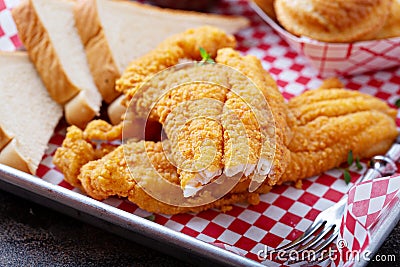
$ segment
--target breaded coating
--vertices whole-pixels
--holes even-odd
[[[223,87],[213,84],[201,82],[194,82],[180,85],[167,92],[160,100],[157,104],[156,109],[160,117],[160,121],[164,126],[164,130],[172,144],[173,159],[178,169],[180,175],[181,185],[185,196],[193,196],[200,189],[202,185],[209,183],[211,179],[222,174],[223,167],[223,132],[219,117],[222,112],[223,105],[227,89]]]
[[[100,140],[109,141],[120,140],[122,137],[122,123],[121,123],[117,125],[112,125],[107,122],[103,120],[94,120],[90,122],[89,122],[84,131],[84,133],[85,139],[92,140]]]
[[[296,116],[296,120],[298,124],[302,125],[321,116],[325,116],[332,117],[339,116],[362,111],[376,110],[389,115],[390,117],[395,118],[397,113],[397,111],[391,108],[383,101],[370,95],[360,93],[356,91],[339,89],[330,89],[328,90],[314,90],[308,91],[299,96],[292,98],[289,102],[289,106],[292,112]]]
[[[75,126],[68,127],[66,136],[63,141],[62,146],[57,149],[52,161],[58,169],[64,174],[64,178],[67,182],[76,187],[82,187],[77,177],[80,172],[81,167],[88,162],[102,157],[115,149],[115,145],[101,143],[98,148],[91,140],[95,139],[100,140],[107,140],[107,141],[119,139],[121,135],[121,126],[113,126],[104,121],[98,120],[89,123],[84,131]]]
[[[294,132],[293,140],[289,147],[291,154],[291,162],[287,167],[282,177],[281,182],[294,181],[320,174],[325,171],[338,166],[347,160],[347,155],[351,149],[354,155],[363,158],[368,158],[375,155],[384,154],[389,148],[397,136],[396,126],[394,120],[386,114],[375,110],[370,111],[364,111],[333,117],[321,116],[305,124],[298,127]]]
[[[82,186],[77,178],[80,172],[80,168],[85,164],[90,161],[96,159],[95,146],[89,142],[84,139],[84,135],[82,130],[75,126],[71,126],[67,129],[67,133],[61,147],[58,148],[53,158],[53,162],[57,167],[64,175],[64,179],[73,186],[78,187]]]
[[[318,89],[325,89],[340,88],[344,88],[344,86],[342,82],[336,77],[332,77],[324,80],[323,81],[321,85]]]
[[[161,100],[166,97],[166,94],[170,95],[169,91],[179,85],[196,82],[209,83],[221,86],[222,92],[220,93],[216,90],[213,90],[218,94],[217,98],[220,98],[220,94],[225,94],[223,87],[229,88],[228,78],[225,72],[227,71],[216,64],[198,64],[195,62],[187,62],[165,70],[158,73],[148,80],[130,96],[129,110],[135,117],[153,121],[163,121],[170,111],[162,106],[162,109],[158,109],[157,107],[162,105]],[[187,92],[187,94],[182,96],[182,100],[195,97],[198,99],[203,95],[200,89],[195,92]],[[169,105],[175,105],[181,102],[181,96],[176,95]]]
[[[236,75],[235,71],[230,78],[231,91],[241,97],[248,107],[244,106],[240,109],[246,114],[246,109],[251,108],[255,116],[261,130],[261,136],[257,136],[257,131],[252,125],[253,128],[251,137],[257,141],[261,140],[263,149],[259,152],[253,149],[258,157],[258,162],[252,179],[256,183],[251,187],[256,188],[268,176],[267,184],[272,185],[276,184],[283,173],[287,164],[290,160],[287,146],[290,141],[292,136],[290,127],[293,123],[293,118],[285,102],[283,97],[279,91],[277,85],[268,72],[264,70],[259,60],[255,57],[250,55],[246,56],[242,56],[235,50],[228,48],[218,50],[216,61],[234,68],[250,79],[243,80],[242,76]],[[225,105],[232,105],[230,98],[237,98],[229,94]],[[258,90],[254,90],[249,82],[253,82]],[[252,121],[251,115],[246,115],[250,121]],[[272,170],[268,170],[272,163]],[[269,115],[267,111],[272,112]],[[225,146],[229,149],[231,146]],[[253,144],[254,140],[250,139]],[[254,125],[254,117],[252,122]],[[229,154],[229,150],[225,152]]]
[[[129,97],[133,95],[139,86],[146,80],[158,72],[169,67],[176,65],[181,59],[188,58],[194,60],[201,60],[199,47],[203,47],[212,57],[215,57],[218,49],[225,47],[234,47],[236,44],[235,38],[231,35],[229,35],[217,28],[209,26],[204,26],[197,28],[188,30],[180,34],[172,36],[161,43],[156,48],[139,59],[133,61],[126,69],[120,78],[116,82],[116,90],[122,92]]]
[[[290,129],[291,119],[284,100],[271,76],[263,69],[259,60],[251,56],[243,57],[237,52],[229,48],[219,49],[216,62],[232,67],[240,72],[217,69],[210,74],[202,68],[174,69],[169,69],[153,76],[157,72],[165,69],[185,58],[200,60],[199,46],[202,46],[213,58],[216,54],[218,48],[234,46],[234,38],[212,27],[201,27],[170,38],[163,42],[159,47],[148,54],[132,62],[117,84],[131,102],[128,107],[132,110],[133,124],[140,123],[140,119],[151,120],[157,120],[163,124],[165,118],[177,104],[201,92],[201,89],[193,90],[190,95],[177,92],[173,94],[176,101],[171,100],[171,94],[167,91],[175,85],[187,82],[193,82],[195,77],[199,81],[204,80],[227,86],[232,92],[225,96],[224,112],[221,112],[224,119],[222,132],[215,121],[202,121],[206,128],[215,129],[214,137],[223,132],[225,172],[228,176],[232,176],[239,172],[244,171],[247,176],[251,176],[253,181],[252,190],[256,189],[270,173],[269,181],[271,185],[275,184],[279,179],[289,159],[286,147],[290,139]],[[222,165],[218,142],[214,139],[210,142],[217,146],[216,157],[208,170],[208,174],[182,172],[180,167],[178,171],[182,176],[182,183],[184,188],[188,181],[192,181],[191,186],[199,185],[198,181],[204,176],[200,184],[208,183],[210,179],[219,174],[219,167]],[[190,134],[203,140],[192,140],[196,145],[191,148],[186,147],[187,155],[191,155],[191,159],[205,153],[193,152],[210,135],[198,134]],[[166,106],[158,103],[160,97],[168,100]],[[247,125],[247,129],[240,129],[238,122]],[[177,152],[178,143],[175,139],[173,151]],[[185,127],[200,130],[192,124]],[[174,125],[175,132],[183,125]],[[231,153],[239,148],[243,153]],[[168,53],[163,53],[164,49],[168,49]],[[209,157],[215,149],[211,149]],[[161,63],[154,68],[155,63]],[[156,101],[155,108],[148,108],[153,106]],[[244,131],[247,138],[243,138]],[[192,194],[197,192],[193,189]],[[165,92],[169,98],[165,97]],[[235,125],[231,124],[236,121]]]
[[[82,167],[79,176],[77,177],[86,193],[96,199],[101,200],[113,195],[123,197],[128,197],[128,191],[132,189],[135,184],[134,180],[130,174],[124,158],[124,148],[122,144],[116,149],[98,160],[94,160],[87,163]]]
[[[335,167],[346,161],[348,153],[351,149],[356,157],[367,158],[380,154],[384,154],[389,148],[398,134],[395,121],[397,111],[391,108],[383,101],[371,96],[355,91],[340,89],[311,90],[291,99],[288,104],[291,110],[296,117],[297,124],[293,130],[294,135],[289,147],[291,155],[291,162],[287,167],[281,181],[294,181],[313,176]]]
[[[230,91],[227,95],[227,99],[223,107],[222,122],[224,133],[224,152],[225,166],[224,173],[228,176],[233,176],[239,173],[243,172],[246,176],[250,176],[254,171],[261,156],[262,138],[259,121],[249,104],[236,94]],[[271,159],[266,159],[271,161]]]

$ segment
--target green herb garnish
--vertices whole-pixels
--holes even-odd
[[[346,184],[349,184],[351,180],[351,176],[349,170],[352,166],[354,163],[356,167],[359,171],[363,169],[363,167],[360,162],[360,160],[358,156],[357,156],[354,161],[354,156],[352,150],[349,150],[347,157],[347,167],[346,167],[341,170],[343,170],[344,182],[345,180]]]
[[[344,177],[344,181],[345,181],[347,185],[349,184],[351,180],[351,176],[348,170],[346,169],[343,170]]]
[[[151,215],[150,215],[146,217],[143,217],[146,219],[150,221],[153,221],[154,223],[155,219],[155,215],[153,214]]]
[[[363,166],[361,165],[359,157],[357,155],[356,160],[356,166],[358,170],[362,170],[363,168]]]
[[[354,159],[353,158],[353,153],[351,149],[348,154],[347,161],[347,162],[350,167],[353,163]]]
[[[400,108],[400,98],[395,101],[395,106],[398,108]]]
[[[211,57],[211,55],[207,53],[207,52],[204,48],[200,47],[199,48],[200,54],[202,58],[203,59],[199,62],[203,64],[206,63],[215,63],[215,62]]]

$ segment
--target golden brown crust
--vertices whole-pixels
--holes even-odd
[[[342,82],[336,77],[332,77],[324,80],[323,81],[321,85],[318,89],[325,89],[340,88],[344,88],[344,86]]]
[[[97,149],[96,146],[92,141],[93,140],[113,141],[121,138],[122,134],[122,125],[113,126],[102,120],[94,120],[88,124],[84,131],[75,126],[68,127],[66,136],[60,148],[58,148],[53,158],[53,162],[61,171],[64,175],[66,181],[72,185],[77,187],[81,187],[81,184],[77,178],[80,172],[81,167],[88,162],[102,157],[115,149],[115,145],[103,144]]]
[[[64,179],[73,186],[81,188],[80,182],[77,178],[80,172],[80,168],[85,164],[90,161],[96,159],[95,149],[94,144],[84,139],[82,130],[75,126],[70,126],[67,130],[67,134],[60,148],[58,148],[53,158],[53,162],[58,169],[64,174]]]
[[[53,46],[49,35],[37,14],[31,1],[27,0],[12,10],[12,14],[17,27],[19,36],[29,54],[29,56],[39,73],[50,95],[57,103],[64,104],[78,94],[80,90],[70,80],[66,74]]]
[[[294,2],[289,0],[275,0],[275,9],[278,20],[283,27],[295,35],[302,36],[306,36],[318,40],[328,42],[351,42],[370,39],[374,38],[383,26],[387,18],[392,0],[336,0],[332,1],[320,0],[312,0],[298,1]]]
[[[397,111],[390,107],[383,101],[373,96],[350,90],[338,89],[329,89],[325,90],[314,90],[308,91],[299,96],[292,98],[289,102],[289,107],[296,118],[297,125],[303,125],[321,116],[334,117],[341,116],[362,111],[375,110],[383,113],[394,119],[396,118]]]
[[[268,72],[264,70],[260,62],[256,57],[249,55],[243,57],[237,52],[230,48],[227,48],[218,50],[217,62],[228,65],[241,72],[252,81],[263,94],[272,112],[274,121],[273,123],[275,128],[273,137],[275,140],[275,153],[272,172],[269,175],[267,180],[270,186],[276,184],[283,173],[290,160],[290,153],[288,153],[287,146],[291,139],[291,126],[293,123],[293,118],[278,88],[276,83],[272,78]],[[267,137],[271,138],[272,136]]]
[[[338,166],[347,160],[348,151],[352,150],[355,156],[362,158],[368,158],[377,154],[384,154],[390,146],[397,135],[396,126],[393,119],[387,115],[378,111],[373,110],[369,110],[333,117],[329,117],[321,116],[305,125],[298,127],[294,132],[294,137],[292,142],[289,147],[291,154],[291,162],[282,177],[282,182],[291,181],[306,178],[322,173],[322,172]]]
[[[288,104],[290,109],[296,117],[297,124],[293,129],[294,136],[289,146],[291,161],[282,178],[282,182],[293,181],[313,176],[335,167],[346,161],[348,153],[351,149],[356,157],[368,158],[378,154],[384,154],[398,135],[395,122],[397,111],[391,108],[383,101],[371,96],[355,91],[340,89],[321,89],[319,90],[311,90],[291,99]]]
[[[76,25],[83,44],[84,45],[89,66],[95,83],[104,100],[108,103],[112,102],[120,93],[115,90],[115,80],[120,77],[120,72],[112,56],[111,48],[110,48],[99,18],[97,10],[97,0],[86,0],[84,1],[77,1],[77,2],[74,8],[74,12]]]
[[[103,140],[108,141],[121,140],[122,136],[122,127],[123,127],[122,123],[121,123],[117,125],[111,125],[105,121],[101,120],[92,120],[87,126],[84,131],[84,138],[88,140]]]
[[[160,202],[156,200],[150,196],[138,186],[134,188],[136,189],[130,191],[128,197],[129,200],[136,204],[141,208],[150,212],[160,213],[167,214],[175,214],[191,212],[199,212],[213,208],[219,209],[224,212],[228,211],[232,208],[232,204],[243,202],[246,202],[252,205],[257,205],[259,202],[259,195],[256,193],[242,192],[244,193],[232,193],[228,194],[222,198],[215,201],[209,204],[195,207],[183,207],[173,206]],[[267,193],[266,189],[264,193]]]

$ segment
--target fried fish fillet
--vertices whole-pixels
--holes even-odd
[[[291,159],[278,183],[297,180],[313,176],[335,167],[346,161],[349,149],[353,150],[354,154],[363,158],[385,153],[397,135],[395,121],[396,111],[385,105],[380,104],[384,102],[378,99],[375,105],[371,105],[365,110],[365,103],[371,99],[368,95],[343,89],[310,91],[289,101],[289,106],[297,119],[292,129],[293,137],[288,146]],[[242,201],[247,201],[251,204],[257,204],[259,200],[259,194],[267,192],[271,189],[266,180],[254,193],[248,192],[249,180],[244,176],[235,187],[225,196],[211,203],[204,205],[188,207],[169,205],[150,196],[137,182],[135,177],[145,177],[145,181],[156,183],[161,178],[175,184],[180,185],[177,169],[170,163],[164,152],[162,142],[131,142],[120,146],[96,161],[92,146],[87,143],[91,140],[82,140],[83,134],[80,130],[73,126],[68,129],[68,133],[62,147],[58,149],[54,159],[55,164],[61,169],[69,181],[75,179],[91,197],[98,199],[104,199],[111,196],[127,197],[131,201],[147,211],[169,214],[181,213],[190,211],[197,212],[210,208],[228,209],[231,204]],[[359,107],[358,110],[351,109],[345,112],[339,107],[336,115],[329,111],[326,116],[323,109],[337,103],[333,95],[340,99],[347,107],[347,101]],[[317,104],[322,111],[318,112],[318,116],[309,116],[302,111],[305,107]],[[125,155],[131,155],[128,168]]]
[[[348,153],[351,149],[356,157],[369,158],[375,155],[384,154],[389,148],[398,134],[395,121],[397,111],[389,106],[383,101],[369,95],[355,91],[340,89],[321,89],[308,91],[290,100],[288,104],[290,109],[295,116],[297,124],[293,129],[293,138],[289,146],[291,157],[291,162],[287,167],[283,176],[281,182],[292,181],[309,177],[338,166],[346,161]]]

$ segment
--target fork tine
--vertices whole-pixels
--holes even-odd
[[[314,233],[322,226],[326,223],[326,221],[316,220],[309,226],[303,234],[296,239],[289,243],[280,247],[277,248],[273,251],[282,251],[290,249],[294,247],[295,247],[303,242],[307,239]]]
[[[317,235],[309,241],[309,242],[302,246],[297,249],[297,252],[300,253],[307,249],[311,248],[324,238],[335,226],[336,225],[331,225],[327,227],[326,227]]]
[[[307,259],[303,258],[293,259],[289,259],[286,263],[289,265],[297,263],[303,261],[307,261],[308,263],[309,264],[304,264],[301,266],[313,266],[318,263],[325,261],[329,256],[324,256],[322,261],[319,258],[320,256],[317,257],[318,254],[337,237],[338,233],[336,229],[335,225],[332,225],[328,227],[323,229],[318,235],[311,240],[305,245],[301,247],[296,250],[297,254],[299,255],[307,249],[308,249],[312,250],[312,254],[308,255],[316,258]],[[334,232],[326,239],[322,242],[315,248],[311,248],[317,243],[333,229],[331,228],[335,228]]]
[[[314,249],[315,253],[319,253],[320,252],[327,246],[333,242],[337,237],[339,233],[339,228],[337,227],[335,227],[335,229],[333,233],[319,245],[315,248]]]
[[[320,252],[332,242],[336,239],[339,233],[339,228],[336,228],[334,233],[327,239],[316,248],[317,251]],[[327,259],[331,259],[332,255],[330,253],[326,253],[322,258],[320,256],[315,260],[311,262],[310,261],[310,266],[315,266],[313,265],[319,264],[326,261]],[[317,252],[316,253],[317,255]]]

